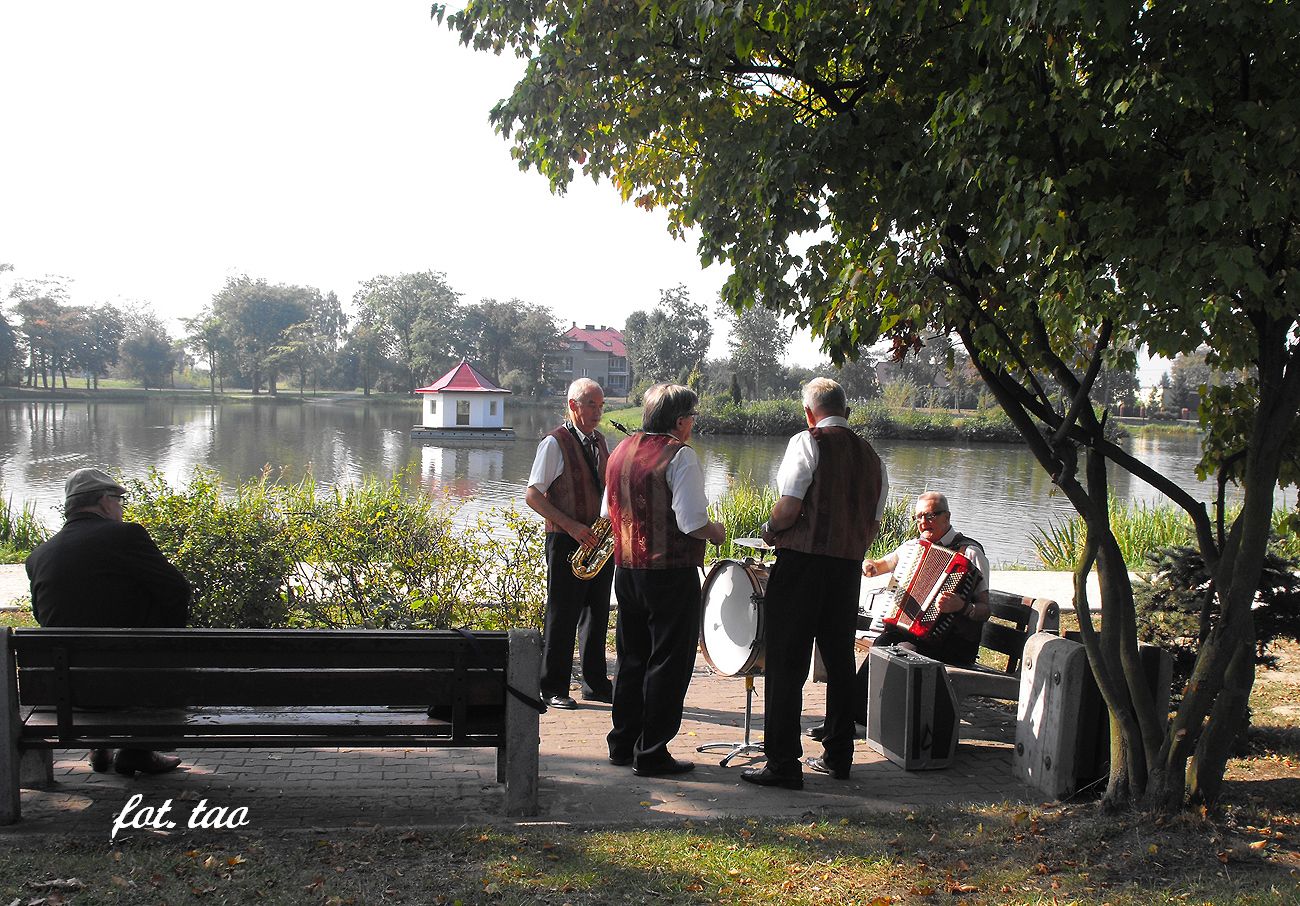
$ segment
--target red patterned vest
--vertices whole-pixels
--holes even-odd
[[[609,455],[605,440],[599,432],[594,432],[599,452],[599,485],[593,476],[591,467],[582,446],[567,425],[562,425],[549,434],[559,445],[563,460],[563,471],[550,485],[545,494],[546,498],[562,512],[589,526],[600,516],[601,497]],[[562,528],[547,519],[545,527],[546,532],[564,532]]]
[[[706,541],[688,536],[679,529],[672,506],[672,493],[666,478],[666,472],[673,458],[685,444],[668,435],[638,433],[618,445],[610,459],[608,470],[610,519],[615,533],[614,560],[618,567],[642,569],[664,569],[682,567],[699,567],[703,565]]]
[[[775,546],[807,553],[861,561],[874,538],[873,524],[881,489],[881,462],[873,447],[849,428],[838,426],[822,427],[810,431],[818,449],[818,463],[804,497],[802,510],[795,524],[778,535]]]

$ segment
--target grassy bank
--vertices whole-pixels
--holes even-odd
[[[973,442],[1018,442],[1021,437],[1000,410],[962,411],[891,409],[878,402],[850,409],[849,424],[871,439],[915,439],[937,441],[959,440]],[[702,434],[717,434],[763,436],[789,436],[807,428],[801,404],[796,400],[770,400],[745,402],[737,406],[727,397],[706,397],[701,403],[695,429]],[[641,407],[606,410],[604,420],[607,426],[617,421],[633,431],[641,425]]]

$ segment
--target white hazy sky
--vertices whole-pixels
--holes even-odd
[[[553,196],[540,174],[518,171],[505,141],[488,125],[488,111],[513,87],[523,63],[469,50],[429,17],[430,0],[231,0],[225,3],[77,0],[0,0],[0,261],[15,266],[0,282],[56,274],[70,278],[74,304],[146,302],[169,319],[196,314],[231,274],[315,286],[348,302],[360,282],[378,274],[440,270],[466,301],[516,298],[550,307],[563,322],[621,325],[632,311],[652,308],[663,289],[683,283],[710,311],[727,271],[701,267],[693,243],[670,238],[663,215],[624,204],[609,185],[578,179],[565,196]],[[796,335],[786,358],[804,365],[825,360],[807,335]],[[725,355],[724,326],[716,324],[713,355]]]
[[[170,318],[195,314],[232,274],[331,289],[347,302],[360,282],[375,275],[431,269],[442,272],[467,301],[516,298],[550,307],[562,321],[621,325],[629,312],[653,307],[661,289],[683,284],[710,309],[727,272],[701,268],[692,243],[670,238],[663,216],[623,204],[612,187],[579,180],[564,197],[553,196],[541,175],[517,170],[506,143],[488,124],[488,110],[514,85],[523,63],[469,50],[429,17],[429,0],[226,2],[0,2],[0,261],[14,264],[14,279],[56,274],[72,278],[73,303],[145,301]],[[792,345],[792,360],[810,363],[819,358],[809,339]]]

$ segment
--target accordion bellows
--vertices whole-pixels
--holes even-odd
[[[968,597],[974,588],[979,574],[972,561],[963,554],[919,538],[896,566],[885,592],[894,596],[883,619],[885,625],[903,630],[918,638],[933,641],[942,637],[955,618],[955,614],[940,614],[939,600],[946,592]]]

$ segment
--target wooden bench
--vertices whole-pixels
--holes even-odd
[[[29,775],[35,761],[39,781],[52,782],[51,750],[103,748],[496,747],[498,782],[504,782],[506,815],[537,814],[540,642],[536,630],[465,633],[455,631],[135,629],[5,629],[0,657],[0,699],[7,717],[0,720],[0,824],[20,820],[20,774]]]
[[[1006,658],[1005,666],[1000,669],[978,663],[971,667],[946,666],[946,670],[959,704],[967,696],[979,696],[1018,702],[1020,685],[1020,673],[1024,647],[1030,636],[1037,632],[1059,633],[1059,608],[1055,600],[1038,599],[990,590],[991,615],[982,630],[980,658],[985,657],[985,650]]]

